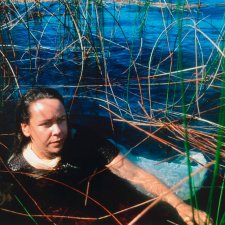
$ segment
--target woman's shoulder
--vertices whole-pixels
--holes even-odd
[[[14,154],[8,159],[7,164],[10,170],[17,172],[15,171],[22,171],[31,170],[31,167],[29,163],[28,165],[28,163],[23,156],[22,153],[18,153]]]

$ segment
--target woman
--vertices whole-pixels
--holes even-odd
[[[56,90],[48,88],[37,88],[29,91],[23,96],[18,104],[16,112],[17,133],[16,150],[9,160],[8,165],[11,170],[17,172],[24,172],[34,177],[41,177],[45,176],[50,177],[63,171],[63,173],[74,173],[78,181],[85,180],[89,180],[93,178],[93,174],[99,174],[99,171],[106,169],[117,176],[135,185],[156,196],[160,197],[162,201],[168,203],[175,209],[186,224],[194,224],[194,219],[197,224],[203,225],[207,219],[207,214],[199,210],[194,209],[188,205],[175,195],[169,191],[168,187],[155,177],[135,165],[127,159],[109,142],[96,136],[92,133],[90,136],[86,136],[85,131],[80,129],[68,129],[68,121],[62,97]],[[66,181],[64,176],[63,181]]]

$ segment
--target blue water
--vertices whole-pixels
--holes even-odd
[[[218,106],[219,102],[220,89],[213,86],[221,86],[220,80],[214,79],[214,73],[220,73],[222,68],[220,64],[221,54],[216,47],[222,49],[224,32],[224,13],[225,7],[222,1],[204,1],[204,6],[181,10],[175,10],[171,8],[158,8],[151,5],[123,4],[117,4],[106,1],[105,5],[96,7],[92,4],[71,5],[71,9],[74,13],[74,22],[64,4],[54,3],[43,3],[39,5],[30,3],[26,6],[22,4],[12,5],[7,14],[12,21],[2,25],[3,43],[9,45],[0,49],[6,49],[7,55],[18,81],[20,92],[23,93],[32,86],[39,85],[55,86],[64,96],[71,111],[71,114],[108,117],[108,112],[98,105],[108,106],[104,101],[110,101],[111,110],[128,119],[148,122],[147,113],[157,120],[167,117],[180,120],[184,101],[187,105],[186,109],[188,114],[192,115],[198,113],[198,108],[202,111]],[[10,85],[4,92],[4,98],[9,99],[14,96],[12,92],[17,96],[19,92],[12,77]],[[200,115],[202,118],[217,122],[217,110]],[[71,100],[78,84],[74,105],[70,108]],[[81,48],[88,52],[86,59],[82,61]],[[196,69],[198,65],[198,78],[201,78],[196,89]],[[197,105],[195,102],[195,93],[200,97]],[[198,4],[198,1],[189,1],[189,4]],[[41,18],[34,15],[38,12],[42,13]],[[183,92],[186,99],[180,97]],[[155,76],[149,80],[148,75]],[[174,5],[177,1],[169,1]],[[183,69],[184,73],[176,72]],[[143,107],[139,107],[142,100]],[[82,36],[82,45],[79,43]],[[106,82],[111,85],[104,86]],[[185,4],[186,1],[178,1]],[[187,81],[192,78],[192,82]],[[183,79],[185,83],[181,84]],[[15,57],[12,48],[15,52]]]

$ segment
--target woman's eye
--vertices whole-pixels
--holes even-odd
[[[50,127],[52,123],[51,122],[47,122],[42,124],[41,125],[45,127]]]
[[[66,117],[63,117],[58,119],[58,123],[62,123],[66,121]]]

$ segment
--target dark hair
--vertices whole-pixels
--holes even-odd
[[[50,88],[34,88],[29,90],[26,94],[22,96],[18,103],[16,107],[15,122],[16,129],[15,133],[16,133],[14,145],[14,152],[17,153],[22,151],[23,146],[27,144],[30,140],[30,138],[26,137],[23,133],[21,129],[21,123],[25,123],[28,124],[30,119],[30,113],[29,108],[30,104],[38,100],[47,98],[50,99],[58,99],[64,106],[64,101],[62,96],[59,93],[59,92],[54,89]]]

